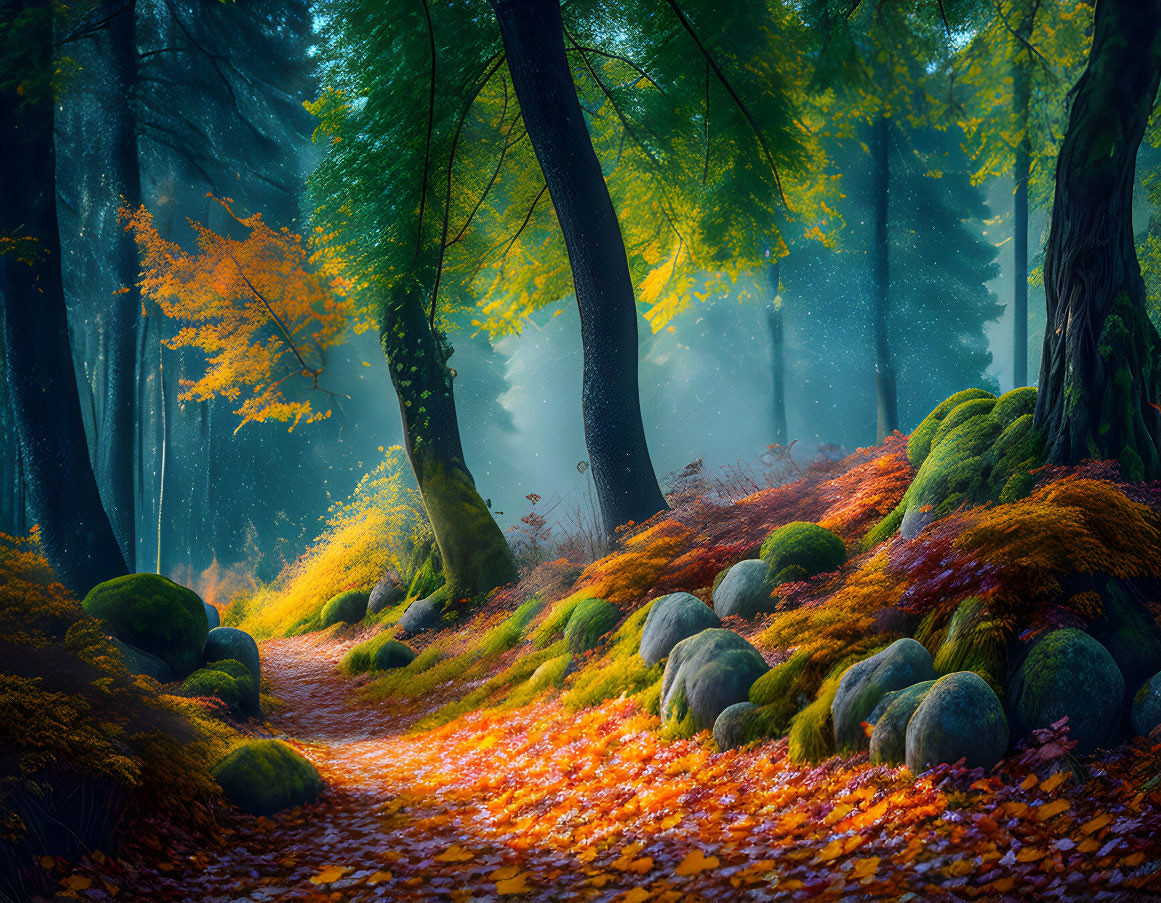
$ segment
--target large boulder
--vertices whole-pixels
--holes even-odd
[[[935,680],[929,680],[884,695],[868,720],[874,727],[870,737],[870,759],[873,764],[899,765],[905,761],[906,749],[906,730],[914,713],[934,684]]]
[[[1161,673],[1158,673],[1144,683],[1133,698],[1130,714],[1131,725],[1135,735],[1148,736],[1161,722]]]
[[[1110,581],[1102,595],[1102,615],[1090,628],[1091,635],[1106,648],[1122,673],[1128,691],[1132,695],[1153,675],[1161,670],[1161,630],[1138,596],[1123,584]]]
[[[161,576],[152,574],[130,574],[97,584],[84,598],[83,607],[90,614],[100,619],[113,636],[166,662],[177,677],[183,677],[192,671],[201,657],[208,633],[207,620],[202,600],[194,592]]]
[[[841,677],[839,687],[832,706],[832,714],[836,747],[841,750],[865,749],[868,745],[868,739],[862,726],[886,693],[902,689],[924,681],[933,680],[936,676],[931,656],[921,644],[910,638],[902,638],[876,654],[847,668]]]
[[[730,568],[713,592],[714,611],[721,618],[736,615],[747,619],[772,609],[774,602],[771,593],[771,586],[768,581],[769,569],[766,563],[759,559],[741,561]]]
[[[212,630],[220,626],[220,615],[216,607],[208,603],[203,601],[203,604],[207,621],[208,629]]]
[[[257,644],[251,635],[237,628],[219,627],[209,632],[206,642],[204,661],[236,660],[246,666],[254,680],[255,688],[259,686],[261,679],[261,663]]]
[[[763,542],[760,552],[761,559],[767,563],[770,584],[774,586],[790,581],[803,580],[821,573],[835,570],[846,561],[846,546],[838,535],[816,524],[808,522],[793,522],[771,532]]]
[[[659,598],[652,603],[642,630],[639,653],[647,665],[652,666],[667,656],[678,643],[707,629],[721,627],[720,618],[712,609],[695,596],[685,592],[679,592]]]
[[[742,746],[751,741],[749,729],[759,707],[748,701],[733,704],[722,711],[713,724],[713,736],[719,750],[724,751]]]
[[[932,766],[945,763],[951,764],[963,759],[966,768],[991,768],[1002,758],[1008,746],[1009,730],[1002,703],[984,679],[974,672],[956,672],[939,679],[928,689],[908,722],[905,743],[905,762],[912,773],[918,774]]]
[[[398,624],[400,630],[408,634],[415,635],[433,629],[439,625],[442,612],[441,607],[435,600],[433,595],[429,597],[413,601],[404,612]]]
[[[226,704],[236,717],[259,714],[257,685],[249,669],[240,662],[233,659],[213,662],[191,674],[182,684],[182,694],[188,697],[216,697]]]
[[[581,601],[573,610],[565,627],[564,640],[570,651],[575,654],[594,649],[602,638],[610,632],[620,619],[620,612],[613,604],[603,599],[589,598]]]
[[[340,623],[346,623],[353,624],[362,621],[367,612],[369,593],[362,590],[348,590],[334,596],[326,602],[322,609],[320,616],[321,625],[325,628]]]
[[[122,642],[114,637],[111,642],[120,652],[127,668],[131,673],[148,676],[156,680],[160,683],[168,683],[174,679],[172,670],[168,664],[163,660],[142,650]]]
[[[367,614],[376,615],[402,601],[406,595],[406,588],[402,586],[398,575],[394,573],[389,573],[379,580],[371,591],[367,606]]]
[[[662,680],[661,693],[661,722],[682,734],[711,729],[721,712],[735,703],[748,701],[750,685],[769,669],[760,653],[746,640],[734,632],[713,627],[681,641],[670,652]]]
[[[1077,754],[1083,754],[1113,740],[1122,717],[1125,682],[1120,670],[1110,654],[1098,641],[1080,629],[1068,628],[1050,632],[1032,647],[1009,685],[1009,705],[1015,737],[1020,738],[1037,729],[1048,727],[1062,718],[1068,717],[1069,738],[1077,742]]]
[[[323,787],[322,779],[313,765],[286,743],[271,739],[248,740],[232,751],[213,768],[213,775],[230,801],[247,813],[266,816],[291,807],[311,802],[317,798]]]

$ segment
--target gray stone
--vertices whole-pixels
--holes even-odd
[[[720,751],[724,751],[745,745],[750,739],[747,735],[747,729],[753,714],[758,711],[758,707],[749,701],[736,703],[724,709],[714,722],[713,733],[715,741]]]
[[[368,614],[375,615],[401,602],[406,597],[406,588],[401,585],[398,575],[393,573],[385,576],[377,583],[370,593],[367,610]]]
[[[1161,723],[1161,673],[1158,673],[1143,684],[1134,697],[1130,715],[1132,729],[1136,735],[1147,736]]]
[[[643,628],[639,651],[646,664],[652,665],[667,657],[679,642],[710,628],[720,627],[720,619],[711,608],[690,593],[680,592],[659,598],[652,603]]]
[[[767,563],[760,559],[741,561],[731,567],[713,593],[714,610],[720,618],[736,615],[747,619],[771,610],[774,604],[768,579],[769,569]]]
[[[208,629],[212,630],[220,626],[220,616],[218,610],[213,606],[203,601],[204,606],[207,619]]]
[[[868,720],[874,727],[870,737],[870,759],[873,764],[899,765],[905,761],[906,749],[906,730],[912,716],[936,681],[930,680],[884,695]]]
[[[441,613],[441,607],[430,597],[413,601],[407,608],[400,619],[398,627],[404,632],[413,635],[419,634],[437,627],[440,621]]]
[[[718,628],[710,628],[681,641],[670,652],[663,677],[661,689],[661,713],[663,726],[688,720],[693,732],[711,729],[721,712],[735,703],[748,701],[750,685],[769,669],[760,653],[746,640],[734,632]]]
[[[255,714],[259,711],[259,691],[261,679],[261,665],[258,647],[254,639],[247,633],[239,629],[227,627],[218,627],[208,633],[203,660],[208,663],[231,659],[235,660],[244,665],[253,677],[252,694],[246,703]]]
[[[1076,752],[1079,756],[1112,741],[1120,724],[1123,708],[1125,684],[1121,671],[1108,651],[1095,639],[1079,629],[1069,628],[1050,632],[1033,646],[1011,682],[1009,689],[1009,707],[1015,737],[1021,738],[1038,729],[1047,727],[1067,716],[1069,737],[1077,743]]]
[[[913,639],[903,637],[880,652],[849,667],[842,675],[839,688],[831,707],[836,745],[839,750],[866,749],[869,742],[861,723],[867,720],[884,695],[936,677],[930,654],[922,645]]]
[[[937,764],[951,764],[963,759],[966,768],[991,768],[1001,759],[1008,746],[1009,730],[1002,703],[985,680],[973,672],[954,672],[939,679],[928,690],[909,721],[906,732],[906,764],[913,774],[918,774]]]
[[[156,680],[160,683],[167,683],[174,680],[173,671],[165,661],[149,653],[114,638],[110,638],[113,645],[120,651],[126,666],[131,673],[148,676]]]

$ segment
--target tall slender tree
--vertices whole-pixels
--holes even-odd
[[[102,504],[89,458],[69,342],[56,208],[53,121],[54,3],[5,2],[0,4],[0,73],[0,145],[4,146],[5,164],[0,172],[0,290],[5,304],[4,334],[7,375],[31,508],[45,553],[60,579],[74,592],[84,593],[96,583],[126,573],[126,565]]]
[[[1161,477],[1161,413],[1158,408],[1160,339],[1145,311],[1145,289],[1134,245],[1132,205],[1137,153],[1156,97],[1161,76],[1161,0],[1097,0],[1092,45],[1084,71],[1074,89],[1067,129],[1058,158],[1055,194],[1044,271],[1048,321],[1045,333],[1035,423],[1045,434],[1048,457],[1057,463],[1075,463],[1087,457],[1118,458],[1123,472],[1135,479]]]

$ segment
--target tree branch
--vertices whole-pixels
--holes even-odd
[[[436,51],[433,28],[427,0],[421,0],[426,19],[431,56],[427,131],[425,141],[424,166],[422,177],[417,238],[416,257],[417,261],[422,254],[423,240],[423,223],[425,212],[427,185],[431,161],[431,147],[434,125],[434,112],[436,88]]]

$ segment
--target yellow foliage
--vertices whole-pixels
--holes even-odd
[[[236,609],[227,614],[228,621],[260,638],[311,629],[325,602],[342,591],[373,586],[389,568],[403,573],[412,548],[431,537],[430,529],[419,492],[404,482],[408,469],[401,446],[387,448],[385,461],[361,480],[347,501],[332,506],[325,531],[301,557],[282,572],[274,582],[258,590],[252,597],[238,600]]]

